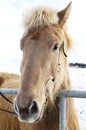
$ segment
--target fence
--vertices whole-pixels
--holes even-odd
[[[66,130],[66,97],[75,98],[86,98],[86,91],[72,90],[61,90],[57,92],[57,96],[60,97],[60,114],[59,112],[60,116],[59,125],[59,130]],[[14,89],[8,88],[10,89],[6,88],[0,88],[0,92],[2,92],[4,94],[17,94],[18,90],[19,89]]]

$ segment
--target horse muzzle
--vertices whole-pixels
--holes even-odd
[[[18,103],[17,98],[15,98],[14,101],[14,109],[18,116],[18,119],[22,122],[26,122],[31,123],[38,122],[40,120],[41,116],[41,111],[40,111],[36,101],[34,101],[28,100],[28,101],[27,105],[24,101],[22,105],[22,101],[21,103],[20,101],[21,104],[19,104],[19,101]]]

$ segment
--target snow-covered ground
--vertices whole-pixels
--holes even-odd
[[[72,86],[74,90],[85,90],[86,92],[86,68],[84,69],[76,68],[72,68],[70,67],[69,69],[71,81],[72,81]],[[82,98],[75,98],[74,101],[75,101],[75,105],[77,112],[80,126],[80,130],[86,130],[86,99],[84,98],[80,99]]]

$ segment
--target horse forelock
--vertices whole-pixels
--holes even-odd
[[[51,25],[56,24],[58,23],[59,19],[57,14],[57,10],[52,9],[48,7],[38,7],[34,9],[31,9],[33,10],[26,12],[28,13],[24,15],[23,20],[23,25],[26,30],[30,30],[36,28],[36,29],[40,27],[42,27],[42,28],[51,24]]]

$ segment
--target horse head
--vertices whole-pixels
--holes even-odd
[[[24,122],[34,123],[42,119],[43,115],[43,114],[46,110],[45,111],[50,99],[52,103],[53,102],[57,91],[58,90],[60,89],[67,72],[67,59],[66,54],[67,50],[71,47],[71,43],[69,38],[65,30],[65,24],[70,12],[71,7],[71,3],[69,3],[69,5],[64,9],[60,11],[54,10],[50,8],[40,7],[37,8],[28,13],[24,17],[24,22],[25,32],[21,39],[20,44],[20,46],[23,52],[23,57],[22,59],[20,71],[21,71],[21,76],[19,92],[14,100],[14,108],[20,120]]]

